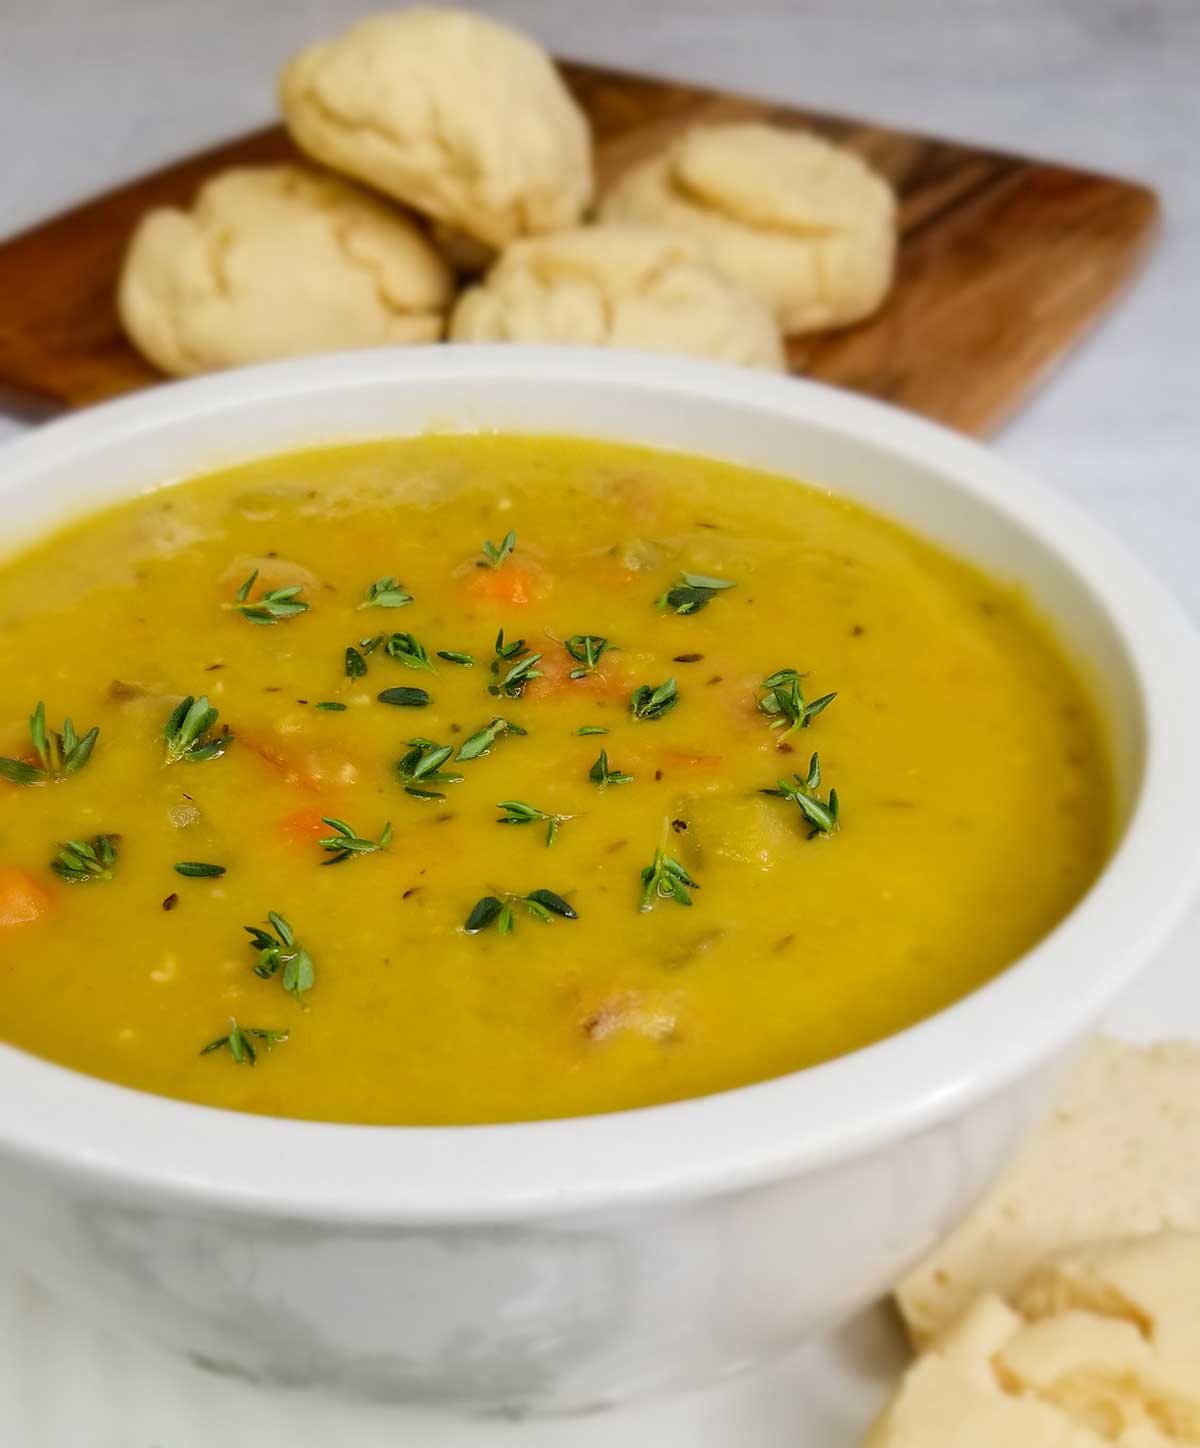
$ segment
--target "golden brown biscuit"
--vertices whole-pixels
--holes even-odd
[[[118,287],[118,314],[131,339],[151,362],[170,374],[183,375],[281,357],[345,348],[438,340],[453,292],[450,269],[410,218],[337,178],[293,166],[230,170],[204,185],[189,211],[162,207],[141,220],[126,254]]]

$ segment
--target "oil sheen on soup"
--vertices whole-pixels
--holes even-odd
[[[260,1113],[368,1123],[466,1123],[594,1113],[700,1095],[808,1067],[900,1031],[985,982],[1050,929],[1090,885],[1110,844],[1110,786],[1100,727],[1077,676],[1020,597],[879,517],[809,486],[699,459],[560,437],[431,437],[286,455],[158,491],[79,523],[0,565],[0,1034],[10,1043],[84,1072],[171,1096]]]

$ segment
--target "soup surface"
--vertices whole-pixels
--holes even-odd
[[[168,1095],[263,1113],[373,1123],[463,1123],[592,1113],[707,1093],[818,1063],[902,1029],[981,984],[1049,930],[1093,880],[1110,842],[1109,778],[1098,724],[1077,678],[1019,598],[891,524],[817,490],[691,457],[558,438],[432,437],[277,457],[153,493],[66,530],[0,568],[0,1033],[11,1043],[89,1073]],[[25,722],[41,698],[48,737]]]

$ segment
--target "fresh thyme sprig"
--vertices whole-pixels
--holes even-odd
[[[180,762],[204,762],[222,755],[235,739],[227,725],[221,733],[214,736],[210,732],[219,718],[219,711],[210,705],[207,697],[194,698],[188,695],[171,712],[164,727],[165,761],[168,765]]]
[[[298,595],[302,592],[303,585],[293,585],[266,591],[257,600],[249,601],[249,595],[260,573],[256,568],[238,589],[234,602],[221,604],[224,610],[240,612],[244,618],[256,624],[273,626],[280,622],[308,611],[311,605],[298,599]]]
[[[25,786],[64,781],[84,767],[92,755],[99,733],[98,727],[94,727],[82,736],[78,735],[71,719],[66,718],[61,732],[47,730],[44,703],[39,701],[29,721],[29,732],[38,764],[19,759],[0,757],[0,776],[15,784]]]
[[[499,802],[496,807],[505,813],[496,823],[504,825],[522,825],[543,822],[547,823],[546,845],[551,846],[556,839],[560,825],[574,819],[576,815],[549,813],[521,801],[508,800]]]
[[[369,585],[362,603],[357,606],[360,611],[372,607],[395,608],[405,606],[413,602],[413,595],[404,589],[398,578],[391,576],[376,580]]]
[[[436,672],[426,648],[411,633],[394,633],[385,642],[385,651],[388,656],[412,669]]]
[[[642,891],[640,905],[641,912],[649,911],[659,899],[676,901],[680,905],[690,907],[693,903],[689,891],[700,888],[697,882],[691,878],[680,862],[666,854],[663,847],[659,845],[651,864],[641,870]]]
[[[244,926],[259,957],[253,971],[262,979],[272,979],[279,975],[284,989],[301,1001],[306,991],[312,988],[315,978],[315,969],[310,955],[296,940],[292,926],[275,912],[268,912],[267,919],[273,930],[265,930],[258,926]]]
[[[60,877],[72,883],[85,883],[97,880],[111,880],[117,857],[118,836],[107,834],[99,834],[90,842],[79,840],[67,841],[61,845],[51,867]]]
[[[793,774],[794,784],[782,778],[778,780],[776,788],[760,790],[763,794],[790,800],[797,805],[805,819],[811,826],[808,838],[831,834],[838,828],[839,812],[839,801],[836,789],[831,789],[826,801],[821,800],[818,792],[821,784],[821,771],[818,753],[812,754],[807,775]]]
[[[321,817],[322,821],[334,831],[333,835],[317,840],[320,847],[331,854],[331,858],[321,862],[327,866],[341,863],[353,857],[381,851],[387,849],[392,837],[392,828],[390,822],[386,822],[378,842],[359,837],[345,821],[330,817]]]
[[[784,668],[774,672],[762,681],[761,687],[767,691],[759,701],[759,710],[769,716],[771,729],[785,729],[782,738],[786,738],[794,731],[805,728],[837,698],[836,692],[829,693],[809,702],[804,699],[801,682],[804,676],[794,668]]]
[[[541,676],[541,671],[536,668],[542,657],[540,653],[533,653],[528,650],[524,638],[505,643],[504,630],[500,628],[494,646],[495,657],[490,666],[493,682],[488,685],[488,692],[495,697],[519,698],[530,681]],[[510,666],[502,676],[502,665],[509,662]]]
[[[397,763],[396,772],[409,795],[428,800],[442,800],[446,797],[444,793],[428,786],[460,783],[464,777],[460,774],[443,772],[441,766],[449,761],[453,753],[453,745],[442,745],[432,740],[418,737],[408,740],[409,750]]]
[[[487,755],[498,739],[507,734],[526,736],[527,730],[501,717],[496,717],[471,736],[459,747],[455,757],[456,761],[466,762]]]
[[[675,707],[679,700],[677,684],[675,678],[671,678],[655,688],[645,683],[636,689],[631,696],[630,705],[631,713],[634,718],[649,721],[658,720]]]
[[[594,672],[605,652],[614,648],[606,638],[599,636],[576,634],[564,641],[564,646],[570,656],[579,666],[570,671],[569,677],[574,680],[582,678]]]
[[[498,546],[490,541],[485,541],[482,551],[486,565],[493,568],[497,568],[515,551],[516,541],[515,531],[510,530],[504,537]]]
[[[253,1041],[259,1041],[269,1051],[275,1044],[287,1042],[289,1035],[288,1030],[271,1030],[260,1028],[240,1027],[235,1018],[230,1017],[230,1031],[225,1036],[219,1037],[202,1048],[199,1055],[207,1055],[226,1047],[236,1064],[254,1066],[258,1057]]]
[[[482,932],[495,923],[500,935],[510,935],[515,923],[517,905],[523,905],[529,915],[543,923],[549,923],[556,917],[575,921],[579,915],[568,902],[555,892],[542,888],[523,895],[506,892],[503,896],[489,895],[481,898],[472,909],[463,927],[465,933],[474,935]]]
[[[682,570],[680,577],[681,581],[664,592],[657,601],[659,610],[670,610],[679,615],[691,615],[703,610],[717,593],[735,587],[734,582]]]
[[[589,780],[601,788],[611,785],[619,785],[633,782],[633,776],[610,768],[606,749],[601,749],[598,757],[589,771]]]

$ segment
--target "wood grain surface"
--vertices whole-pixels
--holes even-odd
[[[965,431],[983,434],[995,428],[1067,354],[1117,297],[1154,235],[1158,209],[1154,193],[1135,183],[705,90],[568,63],[564,75],[593,122],[601,185],[691,124],[743,119],[810,127],[859,152],[893,181],[900,198],[901,242],[896,286],[881,312],[861,325],[788,341],[792,370],[903,405]],[[124,339],[114,311],[115,280],[130,232],[146,208],[163,204],[187,205],[201,182],[227,166],[276,162],[296,155],[282,129],[271,128],[195,156],[106,194],[0,244],[0,406],[39,417],[122,393],[161,380]]]

